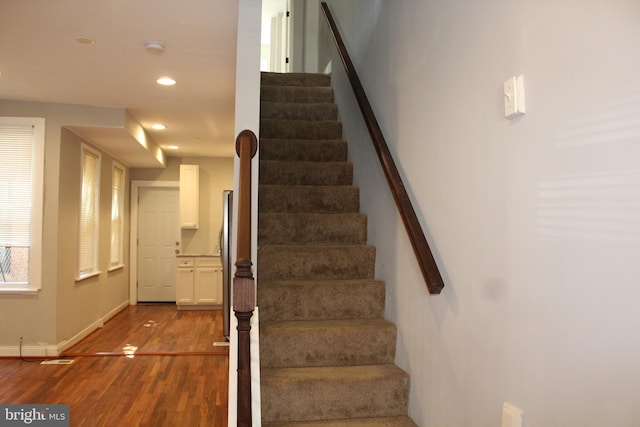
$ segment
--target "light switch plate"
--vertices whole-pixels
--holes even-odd
[[[509,119],[524,114],[526,111],[524,84],[524,78],[521,74],[520,76],[515,76],[504,82],[504,99],[505,117]]]
[[[524,412],[520,409],[509,403],[505,402],[503,405],[502,418],[501,423],[501,427],[523,427]]]

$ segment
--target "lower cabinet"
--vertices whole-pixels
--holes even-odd
[[[176,292],[176,303],[179,309],[210,309],[221,308],[223,303],[222,280],[222,267],[219,257],[200,256],[198,257],[178,257]]]

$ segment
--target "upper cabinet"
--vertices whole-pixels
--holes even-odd
[[[180,164],[180,189],[179,193],[180,205],[180,223],[182,228],[197,229],[198,225],[199,188],[199,165]]]

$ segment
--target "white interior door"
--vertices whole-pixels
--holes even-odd
[[[175,258],[176,242],[179,242],[180,231],[179,226],[179,192],[177,188],[163,188],[143,187],[139,189],[138,210],[138,231],[137,272],[138,286],[137,293],[139,302],[170,302],[176,300],[176,263]]]

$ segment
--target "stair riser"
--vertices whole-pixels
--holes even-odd
[[[258,268],[260,280],[326,280],[373,279],[375,267],[375,248],[371,246],[348,246],[315,247],[303,246],[261,246],[258,250]]]
[[[375,326],[351,320],[345,321],[345,325],[327,327],[322,329],[299,326],[283,326],[279,323],[272,324],[261,322],[260,334],[261,350],[266,355],[261,358],[261,367],[291,367],[336,366],[378,364],[391,364],[394,360],[396,340],[396,329],[392,324],[385,322],[376,322]],[[310,322],[295,322],[305,324]]]
[[[334,97],[333,90],[329,87],[314,87],[310,88],[306,87],[289,87],[267,86],[261,86],[261,101],[268,102],[284,102],[307,103],[334,103]]]
[[[307,381],[303,380],[295,382],[272,384],[269,380],[262,381],[262,418],[264,422],[304,421],[373,417],[385,417],[406,415],[409,384],[408,378],[401,379],[393,378],[382,378],[367,380],[338,382],[340,381]]]
[[[318,87],[328,87],[330,84],[330,77],[328,74],[312,73],[261,73],[261,86],[295,86]]]
[[[331,103],[289,103],[261,102],[260,119],[276,119],[299,120],[319,120],[323,121],[330,120],[337,120],[337,108],[335,104]]]
[[[261,186],[259,190],[258,203],[260,212],[269,213],[357,213],[359,209],[359,191],[357,187],[343,186],[320,187],[306,186]]]
[[[348,150],[346,141],[319,141],[303,140],[271,139],[261,138],[260,143],[260,160],[298,161],[335,162],[347,161],[348,157]]]
[[[367,237],[367,216],[360,214],[275,214],[261,213],[258,220],[258,239],[259,245],[279,245],[290,244],[294,245],[305,244],[365,244]]]
[[[262,427],[418,427],[409,417],[382,417],[380,418],[364,418],[349,420],[340,420],[317,422],[305,422],[279,423],[263,423]]]
[[[296,139],[321,140],[337,140],[342,138],[342,124],[337,121],[317,121],[295,120],[282,120],[264,119],[260,121],[260,138],[267,138]]]
[[[258,304],[260,308],[261,321],[302,320],[339,319],[359,319],[380,318],[384,315],[385,293],[385,285],[381,282],[374,281],[345,283],[325,282],[273,282],[261,281],[258,287]]]
[[[353,164],[346,162],[304,162],[282,161],[263,161],[260,162],[260,184],[279,185],[318,185],[322,186],[351,185],[353,180]]]

